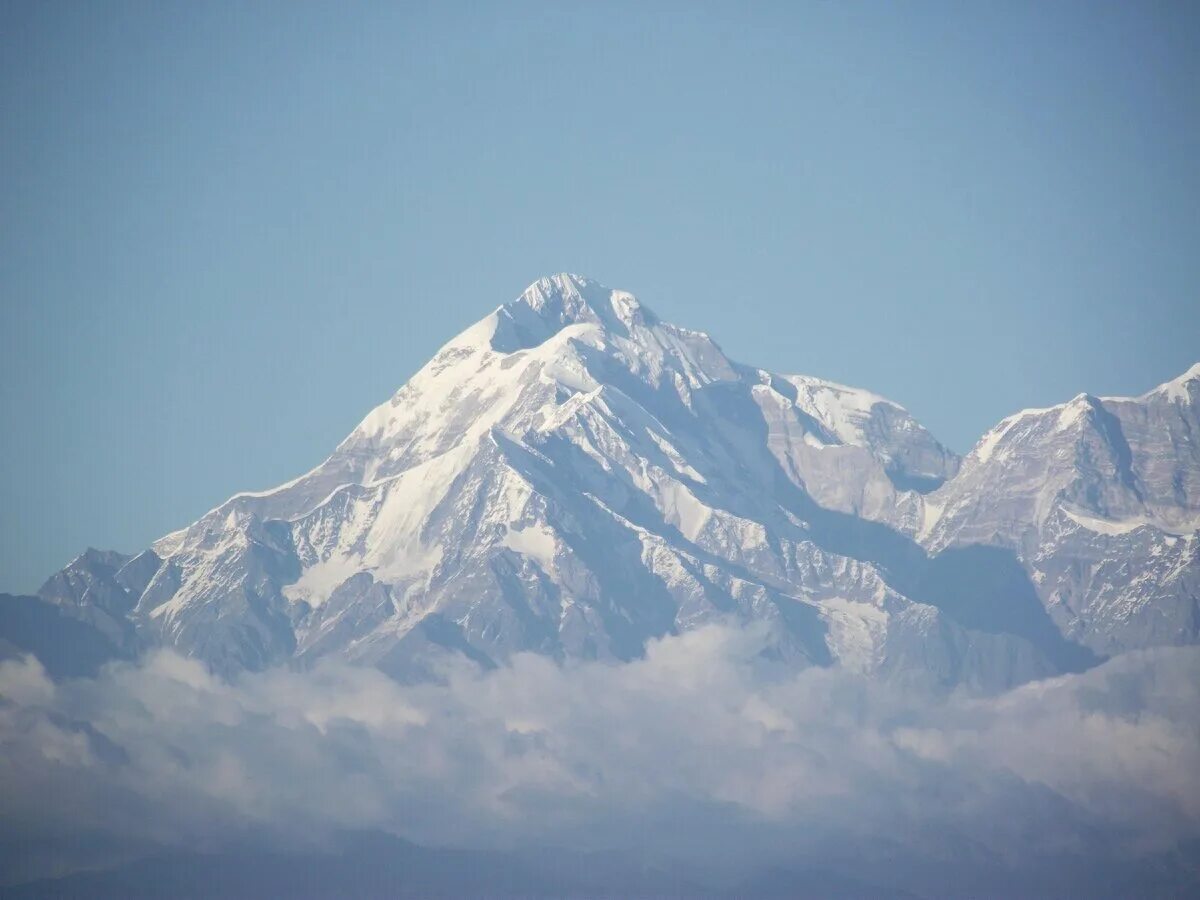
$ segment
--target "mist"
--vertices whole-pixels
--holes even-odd
[[[157,650],[138,663],[110,663],[97,677],[54,682],[32,656],[0,662],[0,857],[9,884],[175,852],[218,854],[255,844],[303,857],[343,852],[349,835],[380,832],[421,846],[542,857],[553,853],[600,854],[687,876],[689,883],[718,889],[780,871],[823,870],[885,881],[894,889],[937,894],[937,880],[967,867],[979,878],[1084,870],[1115,890],[1112,872],[1125,873],[1149,891],[1195,873],[1200,835],[1200,647],[1128,653],[1087,672],[1033,683],[999,695],[926,692],[833,669],[783,670],[763,656],[763,631],[716,625],[651,642],[643,659],[625,663],[567,663],[526,654],[493,671],[448,661],[435,684],[404,685],[373,669],[328,662],[308,671],[276,669],[225,680],[171,651]]]

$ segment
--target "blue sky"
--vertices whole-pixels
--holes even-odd
[[[88,545],[135,551],[242,489],[266,488],[310,468],[449,338],[544,273],[573,270],[635,292],[664,318],[712,332],[733,357],[776,370],[812,374],[869,387],[904,403],[950,446],[964,452],[984,429],[1014,410],[1092,394],[1140,393],[1200,360],[1200,18],[1193,4],[623,4],[6,3],[0,11],[0,453],[0,590],[28,591]]]

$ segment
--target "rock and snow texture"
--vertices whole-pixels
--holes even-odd
[[[1200,368],[1137,400],[1078,398],[1067,405],[1005,419],[963,461],[942,446],[900,406],[868,392],[807,377],[765,372],[731,361],[708,335],[661,321],[632,295],[571,274],[540,280],[444,346],[404,387],[374,411],[316,469],[272,491],[240,494],[134,558],[90,551],[48,582],[41,598],[96,627],[125,651],[163,642],[227,672],[334,654],[408,677],[426,677],[442,652],[459,651],[487,666],[524,650],[565,658],[627,659],[639,655],[647,639],[721,618],[763,623],[775,658],[791,665],[836,664],[883,676],[994,688],[1088,664],[1091,652],[1196,640],[1200,506]]]
[[[1200,373],[1199,364],[1177,378],[1137,398],[1098,398],[1084,393],[1059,406],[1023,411],[1007,418],[986,434],[965,458],[958,476],[926,497],[922,537],[934,553],[948,547],[984,544],[1012,549],[1023,561],[1042,603],[1062,633],[1104,655],[1146,646],[1195,643],[1200,635]]]

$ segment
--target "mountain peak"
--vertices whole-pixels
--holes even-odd
[[[1193,387],[1200,387],[1200,361],[1180,375],[1158,386],[1143,396],[1147,398],[1154,395],[1164,396],[1169,400],[1181,401],[1186,403],[1192,400],[1191,391]]]
[[[626,337],[633,326],[653,324],[657,318],[630,293],[611,289],[588,277],[571,273],[560,273],[540,278],[527,287],[516,299],[498,308],[494,314],[496,326],[491,339],[491,349],[506,353],[533,348],[567,327],[575,325],[593,325]]]
[[[1200,380],[1200,363],[1199,361],[1179,376],[1163,385],[1164,387],[1173,386],[1184,386]]]
[[[595,280],[579,274],[563,272],[538,278],[525,289],[518,298],[507,305],[522,303],[536,310],[542,310],[556,299],[583,299],[585,293],[595,293],[596,288],[602,292],[607,290]]]
[[[905,411],[876,394],[807,377],[779,375],[733,362],[707,334],[660,321],[632,296],[575,273],[544,276],[452,340],[312,470],[273,490],[239,494],[134,560],[88,553],[43,588],[42,597],[104,626],[121,642],[165,643],[227,672],[331,655],[401,673],[419,672],[441,649],[495,662],[527,650],[563,658],[634,658],[656,637],[726,616],[768,624],[773,657],[799,665],[843,663],[858,671],[1006,685],[1056,668],[1062,637],[1048,616],[1069,596],[1075,636],[1101,651],[1195,638],[1192,550],[1163,529],[1189,529],[1200,514],[1200,456],[1190,455],[1200,366],[1171,384],[1188,402],[1110,403],[1085,394],[1050,409],[1020,412],[989,432],[964,467]],[[1019,595],[1031,614],[1001,633],[979,612],[991,599],[966,607],[941,602],[992,578],[1006,591],[1027,574]],[[1139,606],[1109,613],[1107,588],[1136,595]],[[1095,588],[1093,560],[1131,563]],[[952,663],[967,645],[978,662]],[[994,598],[997,610],[1015,609],[1007,596]],[[1037,546],[1037,559],[1012,555]]]

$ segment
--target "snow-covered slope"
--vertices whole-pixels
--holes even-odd
[[[1200,371],[1199,366],[1137,398],[1099,398],[1084,394],[1052,408],[1026,410],[1007,418],[986,434],[965,458],[959,476],[926,498],[921,537],[932,551],[978,543],[1011,548],[1020,556],[1045,606],[1063,633],[1105,654],[1143,646],[1196,642],[1200,630]]]
[[[1156,401],[1134,400],[1126,415],[1146,458],[1103,457],[1097,444],[1084,457],[1041,459],[1054,434],[1079,431],[1092,412],[1057,412],[1035,432],[1013,423],[985,439],[963,465],[900,406],[868,392],[806,377],[771,373],[732,362],[708,335],[663,322],[631,295],[571,274],[540,280],[454,339],[388,401],[377,408],[316,469],[272,491],[240,494],[135,558],[82,558],[47,584],[42,597],[108,628],[126,647],[165,642],[227,671],[332,654],[420,678],[439,654],[458,650],[486,665],[523,650],[565,657],[631,658],[649,638],[723,617],[764,623],[775,657],[792,665],[837,664],[887,676],[996,687],[1086,664],[1090,655],[1063,637],[1064,619],[1047,599],[1026,535],[1061,516],[1148,516],[1181,528],[1188,518],[1169,494],[1142,483],[1178,480],[1172,466],[1192,467],[1178,489],[1192,502],[1196,458],[1174,457],[1156,418],[1137,417]],[[1095,485],[1048,499],[1042,494],[1085,468]],[[1194,417],[1195,389],[1185,382],[1159,390]],[[1082,603],[1107,602],[1089,581]],[[1127,470],[1133,473],[1141,501],[1128,500]],[[1183,577],[1195,580],[1194,556]]]

